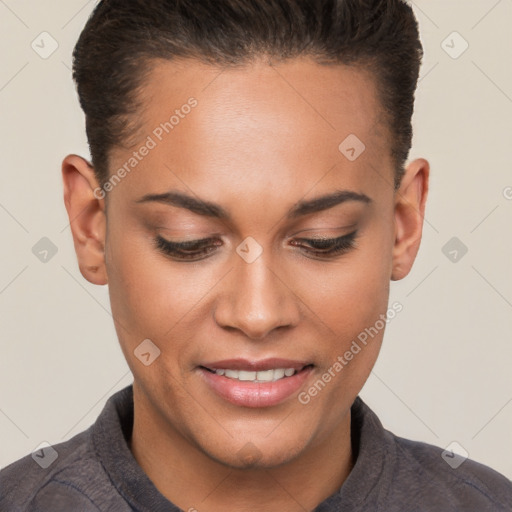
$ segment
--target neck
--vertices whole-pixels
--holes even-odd
[[[134,386],[134,422],[130,448],[138,463],[162,495],[175,505],[186,511],[215,512],[229,510],[257,512],[261,511],[272,512],[311,510],[338,490],[349,475],[353,465],[350,432],[350,410],[329,437],[309,447],[294,459],[277,467],[250,469],[239,469],[228,466],[210,457],[169,425],[137,395]]]

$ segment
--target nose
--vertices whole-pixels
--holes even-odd
[[[297,325],[300,313],[298,299],[290,288],[290,283],[286,282],[280,274],[279,269],[268,265],[266,260],[262,254],[255,262],[247,263],[240,258],[235,263],[235,267],[228,275],[220,294],[215,308],[214,317],[217,324],[223,328],[239,330],[253,340],[263,339],[276,329],[284,327],[292,327]]]

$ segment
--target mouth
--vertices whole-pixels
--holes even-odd
[[[314,367],[312,363],[280,359],[269,359],[257,362],[251,362],[246,360],[238,359],[206,363],[198,367],[199,372],[208,388],[223,399],[235,405],[246,407],[267,407],[279,404],[298,391],[303,385],[312,372]]]
[[[310,364],[297,369],[292,367],[284,368],[277,368],[257,371],[251,370],[238,370],[226,368],[219,368],[215,369],[206,367],[200,367],[211,373],[228,378],[244,382],[262,383],[275,382],[282,379],[291,377],[309,367],[313,366]]]

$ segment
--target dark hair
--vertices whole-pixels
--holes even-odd
[[[86,116],[86,128],[93,164],[101,187],[109,179],[109,151],[115,147],[129,147],[129,140],[136,135],[141,104],[139,93],[155,59],[192,58],[217,66],[241,66],[263,55],[279,60],[309,55],[319,63],[358,65],[370,70],[375,79],[382,109],[389,128],[392,158],[395,166],[395,188],[400,184],[412,142],[412,118],[415,93],[423,51],[418,32],[418,25],[411,7],[401,0],[103,0],[96,7],[79,38],[73,53],[73,78],[76,83],[81,106]]]

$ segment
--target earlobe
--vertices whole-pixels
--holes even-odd
[[[417,159],[409,164],[399,189],[395,194],[395,208],[394,212],[395,228],[395,242],[393,250],[393,259],[391,280],[400,280],[407,276],[411,269],[417,255],[421,241],[425,210],[428,193],[430,167],[428,162],[423,159]]]
[[[85,159],[76,155],[68,155],[62,163],[62,173],[64,192],[64,201],[68,215],[80,271],[85,279],[94,284],[103,285],[108,283],[105,260],[106,223],[105,200],[97,192],[99,188],[94,169]]]

